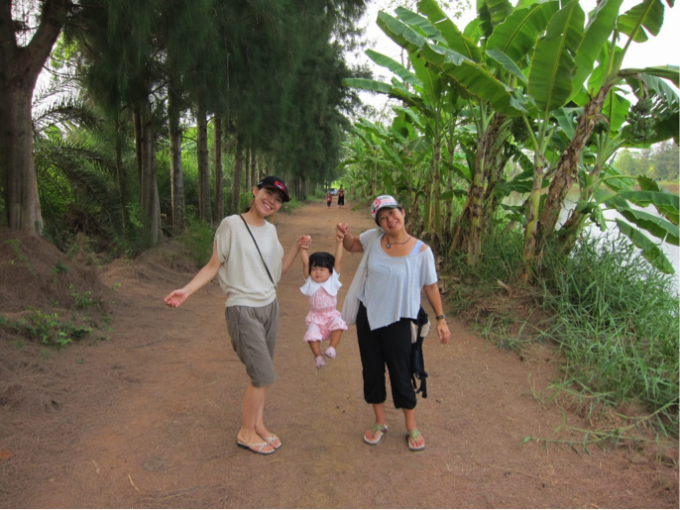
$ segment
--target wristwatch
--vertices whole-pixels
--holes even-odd
[[[446,315],[444,314],[437,316],[434,318],[438,321],[446,318]]]

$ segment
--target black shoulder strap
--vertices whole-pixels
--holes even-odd
[[[270,280],[276,289],[276,283],[275,283],[266,263],[264,259],[257,243],[246,221],[241,214],[239,215],[251,237],[254,243],[266,270]]]
[[[416,342],[412,344],[411,356],[412,370],[411,380],[416,393],[421,393],[423,398],[427,398],[427,379],[428,375],[424,367],[423,342],[424,344],[423,328],[428,322],[428,317],[421,305],[416,321],[414,321],[417,325],[417,338]],[[420,386],[418,389],[418,379],[420,382]]]

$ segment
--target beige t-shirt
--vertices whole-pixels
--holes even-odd
[[[227,297],[226,307],[237,306],[263,307],[271,303],[276,299],[276,287],[270,280],[256,247],[241,218],[237,214],[224,218],[216,232],[215,237],[219,259],[222,265],[219,271],[219,282]],[[284,251],[278,239],[276,228],[266,221],[263,226],[247,225],[255,238],[272,277],[277,284],[280,279],[282,271],[282,262]]]

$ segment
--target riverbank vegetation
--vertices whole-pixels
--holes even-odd
[[[595,419],[609,413],[625,409],[657,430],[675,436],[678,428],[679,318],[678,292],[673,277],[654,269],[630,243],[620,236],[599,237],[589,236],[582,239],[568,258],[553,252],[547,253],[544,269],[537,277],[534,285],[528,286],[518,283],[517,274],[521,266],[522,240],[518,234],[499,231],[494,235],[480,264],[471,269],[462,258],[448,260],[447,272],[450,276],[445,282],[451,306],[484,336],[500,347],[512,350],[520,357],[536,342],[555,347],[559,351],[564,378],[553,385],[551,398],[566,398],[584,408],[587,414]]]

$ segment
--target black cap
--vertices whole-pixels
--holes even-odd
[[[281,178],[274,176],[268,176],[264,178],[257,184],[258,188],[262,188],[273,189],[283,192],[284,196],[284,202],[290,201],[290,197],[288,189],[285,183]]]

